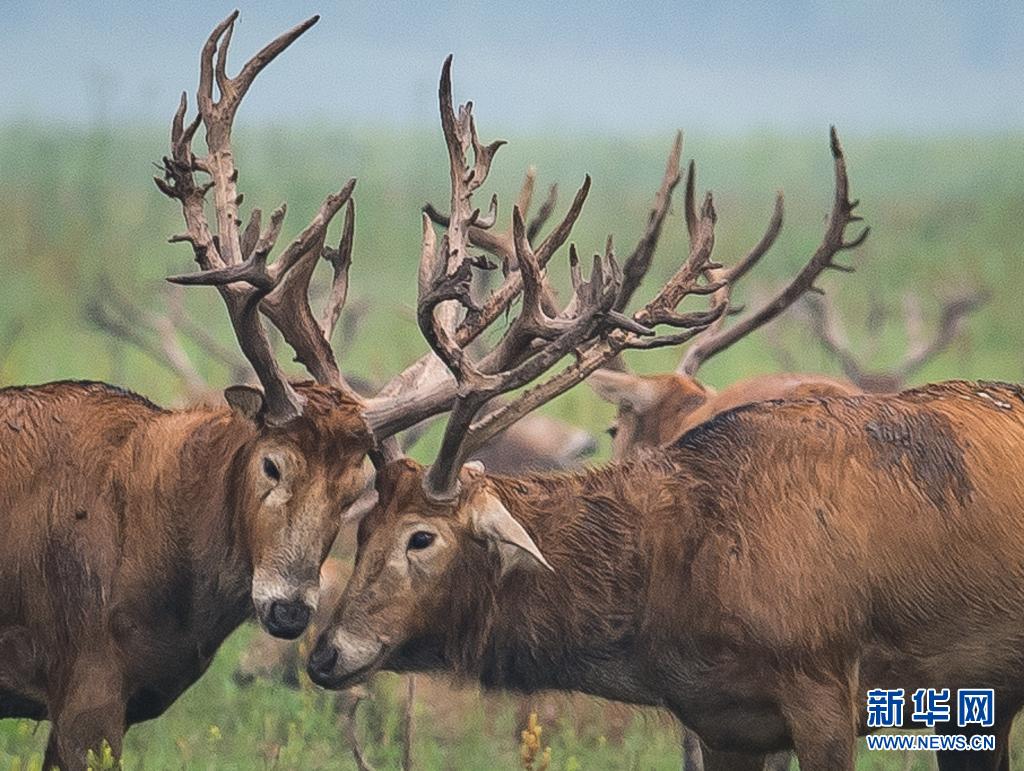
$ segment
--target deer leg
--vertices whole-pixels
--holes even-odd
[[[697,734],[684,726],[682,729],[682,746],[683,760],[682,767],[683,771],[706,771],[703,756],[703,752],[701,742]]]
[[[766,757],[758,754],[746,754],[709,749],[704,747],[704,771],[764,771]]]
[[[855,768],[856,732],[846,727],[841,727],[837,724],[826,727],[822,725],[823,721],[818,719],[816,730],[812,720],[810,725],[794,730],[794,742],[796,746],[796,754],[801,771],[851,771]]]
[[[125,704],[122,673],[115,657],[110,654],[81,654],[64,677],[58,677],[61,689],[50,702],[52,725],[44,760],[44,768],[58,767],[64,771],[84,771],[87,766],[87,753],[91,750],[99,756],[104,740],[108,743],[115,759],[120,757],[125,726]]]
[[[807,671],[791,673],[784,685],[782,709],[787,721],[801,771],[853,771],[855,764],[857,724],[854,689],[856,667],[847,672],[828,671],[819,673]]]

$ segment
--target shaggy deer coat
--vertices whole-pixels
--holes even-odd
[[[361,524],[357,566],[345,596],[308,662],[312,678],[338,688],[364,679],[377,669],[453,671],[498,688],[578,690],[622,701],[667,707],[714,748],[759,754],[794,747],[804,770],[851,769],[868,688],[995,688],[996,708],[996,753],[940,754],[941,768],[1009,768],[1006,740],[1013,716],[1024,702],[1024,393],[1017,385],[952,382],[891,394],[755,404],[719,415],[665,450],[589,472],[510,479],[464,471],[460,498],[448,506],[427,500],[421,489],[422,469],[407,460],[380,479],[380,504]],[[495,498],[529,536],[517,544],[482,533],[477,524],[483,498]],[[433,533],[429,548],[418,548],[409,533]]]
[[[86,751],[107,739],[118,755],[124,727],[158,716],[205,671],[222,640],[256,609],[261,620],[274,634],[296,636],[316,606],[319,566],[336,534],[342,510],[363,488],[361,465],[370,442],[354,405],[332,390],[304,383],[295,387],[305,401],[304,414],[278,429],[261,424],[260,418],[225,408],[167,412],[139,396],[99,383],[64,382],[0,390],[0,525],[6,535],[0,543],[0,716],[53,720],[45,767],[84,768]]]

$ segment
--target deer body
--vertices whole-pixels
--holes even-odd
[[[1024,393],[1014,386],[952,382],[897,394],[756,405],[728,412],[683,437],[674,447],[601,469],[569,475],[465,480],[461,499],[445,507],[424,497],[420,468],[405,462],[380,483],[381,504],[362,524],[357,572],[309,664],[312,677],[333,687],[361,680],[377,668],[444,669],[469,675],[492,687],[531,690],[562,687],[629,702],[666,706],[713,747],[755,753],[795,747],[803,769],[851,768],[865,691],[872,687],[994,687],[999,735],[1024,700],[1024,486]],[[473,499],[483,486],[526,531],[552,571],[526,559],[507,564],[508,543],[473,535]],[[400,589],[391,573],[407,528],[434,527],[443,555],[437,568],[410,551],[410,589]],[[382,641],[372,657],[365,659],[371,639]],[[1001,742],[990,767],[999,769]]]
[[[277,633],[293,636],[302,630],[279,623],[316,608],[319,566],[338,529],[341,509],[362,491],[361,464],[369,441],[354,405],[318,386],[296,386],[316,424],[302,417],[286,429],[261,430],[255,422],[227,408],[167,412],[138,396],[103,384],[67,382],[0,390],[0,447],[6,473],[0,479],[0,516],[7,536],[0,547],[0,636],[4,651],[0,690],[0,715],[51,719],[54,724],[46,763],[74,769],[84,764],[86,750],[106,738],[117,752],[125,726],[160,715],[206,668],[223,639],[257,608],[262,621]],[[276,457],[284,481],[279,488],[258,479],[264,457]],[[285,493],[290,498],[281,512],[266,502]],[[285,512],[289,523],[275,518]]]
[[[618,406],[618,413],[612,433],[614,458],[623,459],[640,447],[662,447],[672,443],[689,431],[723,412],[737,407],[762,401],[828,396],[843,396],[861,393],[852,383],[822,375],[798,373],[778,373],[753,377],[734,383],[719,391],[703,384],[692,376],[673,373],[650,375],[639,375],[613,370],[597,370],[588,381],[600,397]]]

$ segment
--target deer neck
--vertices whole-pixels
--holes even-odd
[[[149,428],[143,441],[150,452],[135,453],[137,457],[160,460],[137,463],[148,489],[152,490],[152,515],[160,518],[144,535],[151,548],[159,548],[168,559],[169,569],[191,572],[195,595],[209,595],[211,602],[221,603],[227,615],[237,615],[230,610],[237,604],[243,613],[248,613],[252,574],[245,517],[246,497],[240,494],[246,450],[255,435],[252,426],[228,410],[193,410],[166,414]]]
[[[614,465],[577,475],[546,475],[517,480],[493,479],[494,490],[537,543],[554,570],[518,567],[499,577],[496,560],[489,556],[493,584],[490,592],[474,594],[490,598],[486,612],[475,617],[487,620],[473,628],[472,617],[480,610],[469,605],[455,608],[454,616],[473,629],[470,646],[460,651],[466,666],[475,653],[477,674],[484,685],[529,691],[568,688],[638,703],[654,703],[643,684],[637,649],[643,637],[650,564],[642,530],[646,512],[636,494],[626,490],[631,476],[625,464]]]

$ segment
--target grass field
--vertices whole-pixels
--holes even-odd
[[[17,124],[0,129],[0,384],[71,378],[107,379],[166,403],[180,396],[182,383],[141,354],[116,344],[83,322],[83,307],[107,275],[144,305],[160,307],[164,275],[191,269],[191,252],[164,239],[181,228],[179,211],[148,181],[167,145],[164,131],[139,128],[78,130]],[[855,275],[830,274],[821,282],[842,309],[855,344],[878,347],[872,363],[883,368],[903,354],[902,326],[894,322],[870,338],[861,325],[873,304],[897,306],[906,292],[918,295],[930,320],[940,299],[967,287],[988,287],[994,296],[954,347],[919,374],[918,381],[957,377],[1024,380],[1024,252],[1024,136],[901,138],[844,136],[853,195],[873,233],[864,247],[850,257]],[[290,204],[283,242],[304,225],[325,194],[356,175],[357,226],[351,297],[369,307],[357,335],[343,353],[343,370],[379,381],[424,351],[413,317],[420,206],[428,199],[444,205],[448,171],[440,134],[409,135],[318,126],[306,132],[270,127],[238,134],[236,143],[246,206]],[[227,642],[210,672],[162,718],[129,733],[125,764],[131,768],[353,768],[330,696],[309,688],[292,691],[265,681],[243,689],[230,678],[239,652],[252,630],[245,628]],[[786,224],[777,246],[737,294],[740,301],[778,285],[808,257],[819,240],[833,185],[826,126],[817,137],[688,137],[683,156],[697,158],[700,186],[714,189],[719,213],[716,256],[729,263],[761,235],[777,187],[786,190]],[[613,232],[620,253],[628,253],[642,227],[673,136],[638,139],[619,138],[516,137],[499,153],[489,190],[498,191],[504,223],[525,167],[536,164],[539,186],[559,182],[563,210],[586,172],[595,184],[573,238],[583,250],[595,250]],[[481,709],[472,693],[446,697],[436,686],[417,704],[414,754],[419,768],[509,769],[518,766],[516,702],[510,698],[489,699]],[[635,712],[624,725],[605,725],[600,708],[586,702],[576,716],[560,701],[555,714],[542,710],[544,741],[552,746],[552,769],[670,769],[678,766],[677,732],[669,720]],[[359,721],[371,759],[381,768],[394,767],[399,758],[399,682],[384,674]],[[716,386],[781,366],[772,349],[754,337],[710,363],[701,374]],[[0,768],[39,767],[45,732],[27,721],[0,721]],[[798,324],[782,321],[772,333],[798,368],[837,372]],[[600,433],[612,412],[582,387],[547,407],[553,413]],[[197,290],[187,297],[189,314],[227,344],[233,344],[223,310],[213,291]],[[669,275],[684,252],[685,235],[678,205],[667,225],[651,280]],[[930,768],[929,760],[870,757],[864,752],[859,768]],[[672,368],[680,354],[664,350],[630,359],[639,371]],[[228,384],[226,369],[195,351],[206,379],[218,387]],[[565,257],[555,257],[556,283],[566,281]],[[484,139],[491,138],[485,114],[480,119]]]

